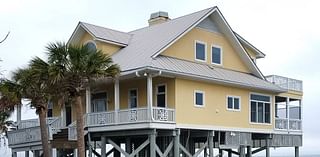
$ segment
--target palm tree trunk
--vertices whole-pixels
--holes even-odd
[[[75,101],[77,114],[76,116],[77,118],[76,122],[77,132],[77,143],[78,153],[78,157],[85,157],[85,151],[84,134],[84,129],[83,118],[83,114],[82,103],[81,96],[77,96]]]
[[[41,108],[39,112],[38,111],[39,116],[40,126],[41,135],[41,139],[43,150],[43,156],[46,157],[51,157],[49,148],[48,137],[48,129],[46,121],[46,110],[42,108]]]

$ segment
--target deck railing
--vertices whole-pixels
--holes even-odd
[[[276,85],[277,85],[282,88],[289,90],[297,91],[302,92],[303,90],[303,84],[301,80],[298,80],[294,79],[281,76],[275,75],[269,75],[271,76],[266,76],[266,79],[270,82]]]
[[[40,126],[40,123],[38,118],[34,118],[36,119],[29,119],[20,121],[20,123],[18,125],[18,129],[21,129],[33,127]],[[52,122],[57,120],[58,119],[60,118],[58,117],[48,117],[47,120],[47,124],[51,124]]]
[[[8,141],[9,145],[21,144],[31,142],[40,142],[41,139],[40,124],[38,119],[31,119],[27,120],[22,120],[18,125],[18,126],[17,130],[8,131]],[[62,126],[62,122],[61,117],[50,117],[48,118],[47,119],[47,123],[49,139],[52,139],[53,134],[55,134],[60,130]]]
[[[149,112],[148,108],[139,108],[120,110],[117,117],[115,117],[116,113],[115,111],[102,112],[98,112],[88,113],[84,115],[84,127],[90,127],[103,126],[119,124],[141,123],[142,122],[159,122],[174,123],[175,121],[175,110],[173,109],[157,107],[153,107],[152,113],[153,115],[153,119],[149,118],[149,116],[148,112]],[[76,140],[77,136],[76,126],[76,122],[75,121],[69,125],[68,128],[68,139],[71,140]]]
[[[302,121],[297,119],[289,119],[289,120],[286,118],[276,118],[275,121],[275,129],[279,130],[292,131],[301,131],[302,129]]]

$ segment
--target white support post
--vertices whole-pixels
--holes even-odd
[[[299,147],[297,145],[295,148],[295,157],[299,157]]]
[[[174,157],[179,157],[180,155],[180,131],[178,128],[176,131],[175,129],[174,144]]]
[[[153,120],[152,111],[153,97],[152,93],[153,89],[151,88],[153,88],[152,81],[152,76],[149,74],[148,73],[147,80],[147,98],[148,110],[149,110],[148,114],[149,120]]]
[[[101,157],[106,157],[106,138],[107,137],[103,136],[101,138]]]
[[[91,91],[90,87],[87,87],[86,90],[86,113],[90,113],[91,111]]]
[[[27,151],[29,150],[25,151],[25,157],[29,157],[29,151]],[[54,156],[53,155],[53,157],[54,157]]]
[[[62,123],[61,121],[62,124],[61,124],[63,127],[66,126],[66,120],[65,116],[66,118],[65,109],[65,105],[64,103],[61,107],[60,113],[61,119]]]
[[[209,137],[208,141],[209,151],[209,157],[214,157],[214,150],[213,152],[214,144],[214,140],[213,142],[214,135],[214,131],[209,131]]]
[[[78,150],[76,149],[74,149],[74,157],[78,157]]]
[[[290,121],[290,108],[289,103],[290,105],[290,101],[289,97],[286,97],[286,101],[287,115],[287,130],[291,129],[290,128],[290,123],[289,125]]]
[[[57,150],[58,149],[54,148],[52,150],[52,157],[57,157]]]
[[[17,113],[17,123],[18,125],[21,121],[21,110],[22,104],[20,105],[19,103],[16,107]]]
[[[119,79],[117,78],[115,79],[114,88],[114,97],[115,101],[114,99],[115,111],[115,123],[118,123],[119,119],[118,115],[119,111],[119,105],[120,107],[119,102],[120,102],[119,95],[119,91],[120,93],[119,88]]]

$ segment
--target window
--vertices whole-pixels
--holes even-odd
[[[261,95],[257,94],[252,94],[250,95],[250,99],[251,117],[250,115],[251,122],[260,123],[271,123],[271,107],[270,102],[271,104],[271,100],[270,96]]]
[[[85,45],[88,49],[90,51],[96,51],[97,49],[96,44],[92,41],[88,41]]]
[[[158,85],[157,88],[157,106],[160,107],[166,107],[166,85]]]
[[[107,94],[106,92],[102,92],[100,93],[96,93],[92,95],[92,111],[95,112],[102,112],[108,110],[106,109],[107,103]]]
[[[137,89],[133,89],[129,90],[129,102],[128,100],[129,104],[129,108],[137,108],[138,98],[138,94]]]
[[[234,96],[227,96],[227,109],[229,110],[233,110],[240,111],[240,97]]]
[[[211,58],[211,60],[213,64],[221,65],[222,63],[222,48],[218,46],[212,46],[211,55],[212,53]]]
[[[203,107],[205,104],[205,99],[204,92],[202,91],[195,91],[194,94],[194,105],[199,107]]]
[[[198,41],[196,41],[195,48],[195,59],[198,61],[204,61],[205,63],[206,59],[206,43]]]
[[[47,117],[52,117],[53,115],[53,102],[51,101],[49,101],[48,104]]]

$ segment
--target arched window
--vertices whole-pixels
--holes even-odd
[[[97,47],[94,41],[89,41],[84,45],[91,51],[96,51],[97,49]]]

